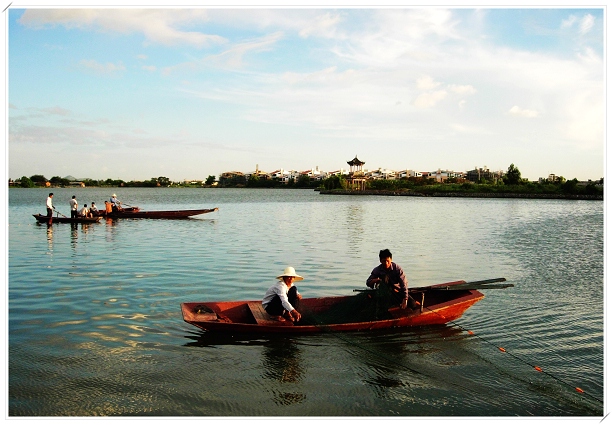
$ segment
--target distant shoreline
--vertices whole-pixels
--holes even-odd
[[[522,193],[485,193],[457,192],[441,192],[423,193],[407,191],[371,190],[360,191],[340,190],[319,190],[320,194],[327,195],[344,195],[367,196],[403,196],[426,197],[444,197],[477,198],[511,198],[534,199],[591,200],[603,200],[603,195],[571,194],[554,194]]]
[[[423,197],[445,197],[468,198],[496,198],[539,199],[582,200],[596,200],[603,201],[603,194],[576,194],[554,193],[523,193],[501,192],[465,192],[457,191],[439,192],[435,191],[425,192],[420,192],[409,190],[369,190],[359,191],[336,189],[331,190],[315,188],[314,190],[323,195],[366,196],[400,196]],[[251,188],[242,186],[236,187],[198,186],[199,189],[268,189],[276,190],[280,189],[301,190],[313,190],[313,188],[301,187],[283,188],[285,187],[259,187]],[[89,186],[85,187],[68,187],[72,189],[105,188],[117,188],[117,186]],[[52,187],[38,187],[33,189],[50,189],[67,188],[65,187],[50,186]],[[173,186],[166,189],[182,189],[189,188],[188,186]],[[147,187],[124,187],[121,189],[144,188],[148,188]],[[32,188],[10,187],[8,189],[30,189]]]

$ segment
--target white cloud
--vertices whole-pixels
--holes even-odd
[[[448,84],[448,89],[452,92],[458,94],[475,94],[476,92],[475,88],[471,85],[460,85],[450,84],[449,86]]]
[[[526,109],[521,108],[515,105],[507,112],[511,115],[523,117],[528,118],[534,118],[538,116],[539,115],[538,111],[534,110]]]
[[[417,79],[417,89],[422,90],[430,90],[434,89],[439,86],[440,86],[441,83],[434,81],[434,79],[430,76],[425,76]]]
[[[335,14],[335,15],[328,12],[316,17],[316,18],[311,21],[306,23],[303,28],[299,32],[299,36],[306,38],[314,35],[327,38],[333,38],[336,33],[336,29],[338,24],[341,20],[339,15]]]
[[[420,109],[430,108],[436,105],[440,101],[444,99],[447,95],[447,92],[444,90],[439,90],[439,91],[424,93],[421,94],[411,103],[416,107]]]
[[[561,24],[561,28],[571,28],[574,24],[574,23],[578,21],[578,18],[574,15],[570,15],[570,17],[566,19],[562,20]]]
[[[590,32],[593,28],[595,24],[595,18],[592,14],[587,14],[580,18],[574,15],[570,15],[570,17],[562,21],[561,26],[562,29],[567,29],[572,28],[577,24],[579,34],[584,35]]]
[[[581,19],[580,24],[580,28],[579,32],[582,34],[586,34],[586,33],[590,32],[594,25],[595,19],[595,17],[589,14],[587,14]]]
[[[76,10],[61,14],[24,12],[21,22],[32,28],[55,26],[86,31],[62,31],[62,35],[88,37],[87,31],[114,32],[108,46],[120,46],[116,34],[143,34],[146,42],[173,46],[166,57],[161,50],[130,46],[129,54],[117,47],[117,59],[82,60],[81,67],[109,74],[130,70],[139,91],[146,86],[151,95],[172,96],[158,102],[168,107],[167,118],[182,108],[198,111],[200,107],[209,108],[222,119],[202,131],[202,120],[189,120],[190,134],[219,134],[244,144],[265,145],[268,152],[279,151],[271,145],[282,142],[289,155],[296,155],[298,141],[287,144],[287,140],[312,137],[313,143],[329,144],[339,151],[353,145],[354,140],[387,143],[400,151],[415,140],[463,143],[481,156],[490,153],[476,148],[494,140],[505,146],[516,146],[518,140],[526,144],[550,146],[560,140],[569,147],[589,147],[594,151],[603,146],[603,58],[588,42],[599,37],[601,24],[591,16],[571,16],[554,32],[559,44],[568,43],[563,53],[527,46],[500,44],[494,36],[486,39],[487,13],[476,11],[472,13],[484,22],[476,30],[458,18],[472,19],[448,10],[427,9],[329,10],[268,9],[211,9],[188,16],[171,9],[149,10],[147,15],[122,12],[115,21],[97,10],[92,14]],[[188,120],[183,117],[140,124],[150,134],[171,134],[176,122]],[[163,88],[149,74],[158,70],[164,71]],[[12,94],[11,101],[25,109],[30,105]],[[213,45],[214,51],[199,54],[192,49]],[[43,40],[57,40],[42,33],[35,36]],[[176,107],[176,94],[186,100]],[[569,39],[582,41],[578,50]],[[264,52],[268,62],[255,56]],[[67,101],[66,107],[81,110]],[[109,79],[99,78],[101,86]],[[133,55],[144,50],[148,55]],[[588,37],[578,37],[579,30]]]
[[[210,35],[198,32],[181,30],[181,27],[198,22],[206,22],[208,18],[206,10],[202,9],[108,9],[81,9],[60,8],[56,9],[26,9],[19,21],[24,26],[36,29],[41,29],[61,25],[68,29],[94,30],[126,34],[141,32],[149,43],[156,43],[167,45],[187,44],[199,47],[226,42],[225,38],[215,35]]]
[[[207,57],[205,61],[212,61],[212,62],[233,68],[237,68],[242,66],[244,56],[249,53],[256,53],[271,50],[274,44],[275,44],[284,37],[283,32],[277,32],[263,37],[239,43],[232,46],[220,54]]]

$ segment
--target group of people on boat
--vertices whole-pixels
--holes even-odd
[[[416,303],[409,295],[408,281],[402,268],[392,260],[392,254],[389,249],[384,249],[379,252],[380,264],[373,269],[370,275],[366,280],[366,284],[369,288],[378,290],[382,302],[380,307],[384,310],[396,306],[402,309],[418,307]],[[299,301],[302,297],[294,283],[303,280],[302,276],[298,275],[293,267],[287,267],[281,275],[277,276],[278,281],[268,288],[262,300],[262,304],[267,313],[276,321],[286,321],[299,322],[303,315],[298,311]]]
[[[75,194],[69,201],[71,215],[69,216],[72,218],[89,218],[101,215],[101,213],[94,202],[92,200],[90,208],[86,203],[79,209],[79,205]],[[109,201],[105,201],[105,207],[104,211],[107,213],[111,213],[114,211],[118,211],[122,210],[121,202],[117,198],[116,194],[113,194]],[[47,217],[52,217],[53,211],[57,211],[53,205],[53,199],[54,193],[49,193],[46,203]]]

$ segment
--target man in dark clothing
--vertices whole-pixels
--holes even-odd
[[[379,289],[387,304],[386,308],[398,305],[404,310],[408,305],[412,309],[417,305],[408,294],[408,282],[403,270],[401,267],[392,261],[392,253],[387,249],[379,251],[379,259],[381,264],[374,268],[366,281],[366,285],[371,288]]]

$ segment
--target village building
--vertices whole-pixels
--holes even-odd
[[[465,178],[469,181],[476,182],[481,180],[493,181],[497,181],[503,177],[503,171],[492,172],[485,165],[484,168],[479,168],[475,167],[474,170],[467,171]]]

